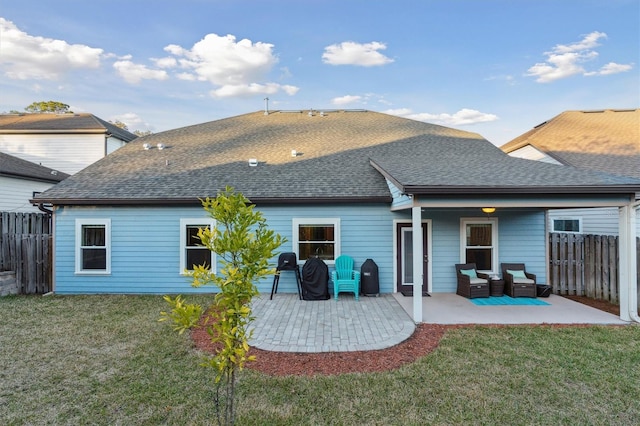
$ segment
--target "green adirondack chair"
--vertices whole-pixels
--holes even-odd
[[[353,292],[357,301],[359,299],[360,285],[360,272],[355,270],[354,269],[354,259],[346,255],[340,255],[335,262],[335,269],[332,273],[332,278],[334,290],[334,296],[337,301],[339,292]]]

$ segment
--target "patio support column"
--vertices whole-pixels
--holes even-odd
[[[638,298],[637,277],[636,228],[636,206],[631,204],[620,208],[619,213],[619,254],[620,262],[619,269],[620,287],[619,291],[620,295],[620,318],[625,321],[635,321],[639,322],[637,303]]]
[[[413,254],[413,317],[415,324],[423,322],[422,302],[423,266],[423,244],[421,207],[412,207],[412,232]]]

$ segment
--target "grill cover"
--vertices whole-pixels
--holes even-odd
[[[278,260],[277,270],[281,271],[284,270],[297,270],[297,261],[296,254],[292,252],[286,252],[280,254]]]
[[[371,259],[367,259],[361,267],[361,293],[367,296],[377,296],[379,293],[379,278],[378,267],[376,263]]]
[[[303,300],[325,300],[329,299],[328,282],[329,278],[328,267],[321,259],[312,257],[306,261],[302,269],[302,296]]]

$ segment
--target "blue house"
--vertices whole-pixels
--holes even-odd
[[[184,270],[205,259],[216,269],[216,260],[192,238],[197,227],[214,226],[203,210],[198,199],[213,197],[228,185],[245,195],[266,217],[269,227],[288,239],[280,251],[296,253],[301,264],[311,256],[320,256],[330,267],[340,253],[352,256],[357,267],[370,258],[378,265],[381,293],[414,291],[414,317],[422,318],[420,292],[456,292],[455,263],[475,262],[481,270],[499,276],[501,262],[522,262],[542,283],[547,281],[547,208],[613,206],[635,221],[633,206],[640,188],[640,180],[511,157],[477,134],[369,111],[261,111],[150,135],[134,141],[41,194],[35,201],[53,204],[55,254],[54,291],[61,294],[94,293],[170,293],[211,292],[213,288],[192,288]],[[278,291],[297,292],[293,274],[283,274]],[[271,279],[257,283],[261,293],[271,291]]]

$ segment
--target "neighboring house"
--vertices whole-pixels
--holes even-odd
[[[0,212],[39,212],[38,208],[28,201],[35,196],[68,177],[68,174],[43,166],[0,152]]]
[[[261,111],[168,131],[140,138],[74,175],[37,197],[35,201],[53,203],[55,257],[54,264],[55,293],[169,293],[212,292],[212,288],[193,289],[184,271],[203,255],[193,236],[198,227],[214,226],[198,199],[215,196],[228,185],[243,193],[264,215],[270,228],[288,239],[280,251],[296,253],[300,262],[317,255],[332,268],[334,259],[341,254],[353,256],[357,268],[370,258],[378,264],[380,292],[387,293],[418,288],[430,292],[455,292],[456,286],[455,263],[476,262],[480,270],[499,275],[500,262],[524,262],[541,284],[547,281],[547,232],[544,215],[547,208],[609,206],[629,210],[640,187],[640,179],[625,178],[511,157],[477,134],[374,112],[372,111]],[[280,292],[297,292],[293,274],[285,274],[280,281]],[[413,302],[416,322],[423,317],[419,290]],[[270,292],[271,278],[256,283],[260,292]],[[497,209],[489,214],[482,212],[483,206]],[[216,270],[216,257],[211,255],[211,267]]]
[[[0,151],[33,163],[41,165],[72,175],[136,138],[134,134],[122,129],[91,114],[81,114],[67,113],[63,114],[43,113],[34,114],[27,113],[23,114],[0,114]]]
[[[640,109],[625,110],[567,111],[539,125],[501,147],[503,151],[514,157],[523,158],[614,174],[640,178]],[[592,209],[573,209],[553,210],[549,212],[549,226],[552,231],[605,235],[618,235],[618,210],[614,208],[596,208]],[[637,222],[637,233],[640,233],[640,222]]]

